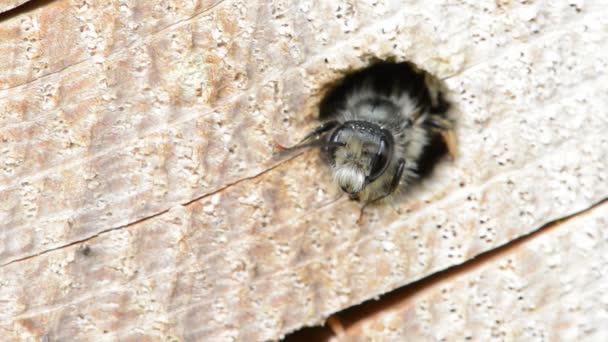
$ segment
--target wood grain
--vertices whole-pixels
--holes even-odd
[[[598,0],[580,7],[558,4],[500,2],[483,5],[455,2],[412,3],[359,1],[326,2],[246,1],[89,2],[60,0],[0,21],[0,233],[0,333],[13,339],[88,340],[108,339],[245,340],[273,340],[299,327],[319,323],[332,313],[471,258],[529,232],[551,220],[588,207],[608,195],[608,152],[606,146],[608,84],[602,75],[608,63],[607,19]],[[340,196],[319,156],[312,151],[287,162],[273,159],[273,143],[291,144],[315,126],[316,108],[326,88],[347,72],[384,58],[412,61],[445,81],[458,118],[459,157],[455,162],[441,161],[432,175],[401,198],[371,209],[363,226],[355,224],[360,206]]]
[[[466,340],[479,341],[507,340],[512,341],[558,340],[569,341],[600,341],[608,339],[608,327],[604,324],[608,319],[608,279],[605,271],[608,267],[608,260],[605,255],[608,248],[608,239],[605,228],[608,224],[608,202],[589,211],[548,228],[541,234],[526,240],[494,258],[488,262],[446,278],[405,296],[397,304],[363,320],[345,330],[343,335],[333,338],[333,341],[373,340],[416,341]]]

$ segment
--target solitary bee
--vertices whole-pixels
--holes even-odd
[[[427,147],[434,138],[440,137],[450,155],[455,156],[456,145],[452,129],[455,122],[448,117],[449,105],[443,96],[439,81],[409,63],[380,63],[348,76],[324,98],[320,106],[319,119],[324,123],[308,134],[296,146],[284,150],[292,150],[307,147],[320,147],[330,164],[336,183],[353,199],[363,201],[367,204],[378,201],[405,187],[418,177]]]

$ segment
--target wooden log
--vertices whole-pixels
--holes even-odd
[[[303,326],[321,323],[330,314],[472,258],[530,232],[549,221],[588,207],[608,194],[605,114],[607,85],[600,72],[606,68],[606,18],[599,0],[583,5],[496,2],[482,5],[441,2],[410,3],[357,1],[310,3],[270,1],[127,2],[56,0],[23,12],[0,14],[0,334],[8,339],[91,340],[101,339],[272,340]],[[289,145],[314,127],[317,105],[329,86],[347,72],[386,58],[411,61],[445,81],[458,118],[459,159],[440,162],[433,174],[402,197],[369,210],[365,224],[356,224],[360,206],[342,197],[317,153],[308,153],[285,162],[272,159],[275,141]]]

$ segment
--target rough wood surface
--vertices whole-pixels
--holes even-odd
[[[396,305],[347,329],[344,334],[332,340],[414,341],[607,341],[608,336],[608,258],[605,254],[608,249],[608,202],[558,225],[500,255],[490,262],[453,277],[449,277],[408,296]]]
[[[599,1],[574,4],[499,2],[481,5],[464,1],[415,3],[363,1],[318,2],[184,1],[56,1],[0,21],[0,302],[0,334],[15,339],[133,339],[138,337],[217,340],[262,340],[276,338],[299,327],[322,322],[326,315],[471,258],[537,228],[544,223],[589,206],[608,194],[607,84],[604,72],[608,63],[607,15]],[[271,158],[274,140],[289,145],[315,126],[315,109],[327,85],[349,70],[367,65],[372,58],[409,60],[445,80],[458,115],[459,158],[453,163],[443,161],[431,176],[404,197],[370,211],[364,225],[356,225],[359,206],[342,197],[314,152],[283,163]]]

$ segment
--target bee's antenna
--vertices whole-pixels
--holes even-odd
[[[275,155],[281,156],[303,149],[319,147],[322,148],[328,148],[333,147],[344,146],[344,143],[327,142],[323,139],[321,139],[323,135],[330,131],[340,124],[336,121],[330,121],[325,123],[318,127],[307,135],[297,144],[291,147],[285,147],[275,142]],[[316,139],[313,141],[308,143],[304,143],[312,138]]]

